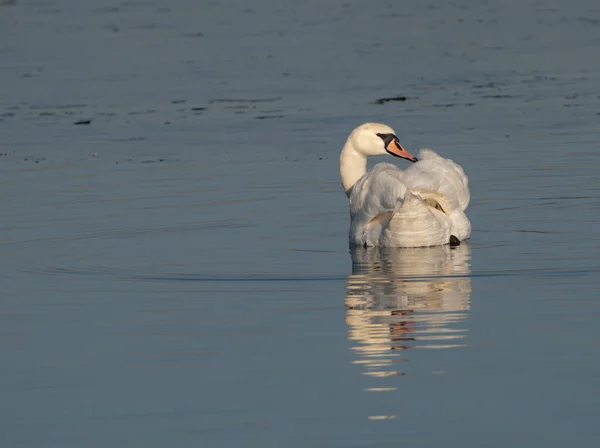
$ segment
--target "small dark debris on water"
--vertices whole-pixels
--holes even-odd
[[[493,82],[488,82],[490,83],[482,84],[476,84],[472,87],[479,89],[484,88],[494,88],[498,86]]]
[[[204,107],[193,107],[189,110],[194,111],[204,111],[208,108]]]
[[[323,157],[319,157],[318,160],[323,160]]]
[[[164,125],[168,125],[172,123],[170,121],[166,121],[165,123],[164,121]]]
[[[285,116],[283,115],[265,115],[261,116],[258,116],[255,118],[261,120],[265,119],[282,118]]]
[[[180,99],[176,100],[172,100],[171,103],[174,104],[182,104],[186,102],[186,100],[184,99]]]
[[[407,101],[408,97],[401,95],[399,96],[391,97],[387,97],[376,99],[373,104],[384,104],[390,102],[400,102]]]
[[[152,160],[144,160],[139,163],[146,164],[162,163],[166,160],[163,158],[158,158],[160,159]]]
[[[73,123],[76,125],[89,125],[91,122],[91,120],[87,119],[89,120],[79,120]]]
[[[23,160],[26,161],[30,161],[36,163],[40,163],[40,161],[45,161],[46,159],[45,157],[41,157],[25,156]]]

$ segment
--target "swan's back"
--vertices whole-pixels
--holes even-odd
[[[468,187],[468,178],[465,174],[461,166],[448,159],[443,158],[430,149],[422,149],[419,154],[419,162],[412,165],[404,171],[402,178],[405,185],[413,191],[426,190],[430,190],[442,194],[447,201],[452,211],[464,211],[468,206],[470,199],[470,195]]]

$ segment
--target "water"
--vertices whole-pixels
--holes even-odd
[[[492,2],[267,2],[86,2],[50,1],[0,3],[0,173],[2,181],[0,343],[2,347],[0,437],[3,446],[293,446],[352,447],[423,446],[595,446],[598,436],[598,301],[600,262],[597,227],[600,216],[598,166],[600,67],[600,9],[594,1]],[[473,240],[457,249],[347,250],[348,211],[338,174],[338,153],[350,129],[370,119],[393,125],[406,148],[430,147],[462,164],[471,180]]]

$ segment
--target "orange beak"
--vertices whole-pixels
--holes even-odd
[[[419,160],[405,149],[400,144],[396,139],[392,139],[386,147],[386,151],[390,154],[394,156],[406,159],[412,162],[416,162]]]

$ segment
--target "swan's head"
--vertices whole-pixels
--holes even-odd
[[[416,163],[419,160],[402,147],[397,136],[392,128],[386,125],[377,123],[365,123],[354,130],[350,135],[348,139],[356,151],[365,156],[372,156],[388,154],[397,157],[403,158]]]

